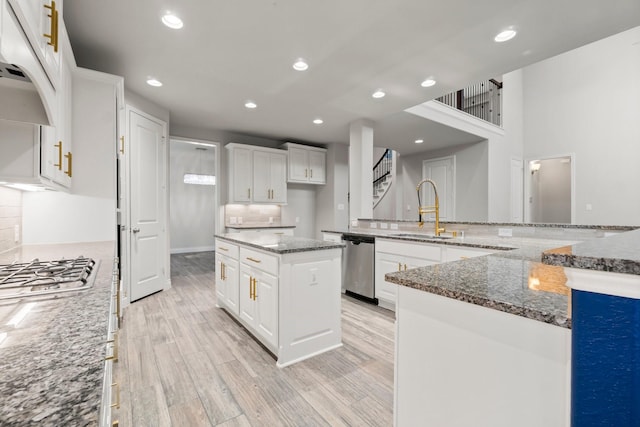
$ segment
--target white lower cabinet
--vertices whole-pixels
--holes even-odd
[[[239,242],[235,245],[226,240],[216,239],[216,268],[222,268],[227,273],[216,272],[216,288],[222,284],[217,292],[219,306],[224,308],[233,316],[258,340],[277,357],[277,366],[283,367],[342,345],[341,338],[341,248],[276,254],[246,246]],[[236,260],[229,260],[234,247],[239,248]],[[237,262],[237,274],[231,273],[232,261]],[[229,295],[238,295],[237,305]],[[220,249],[226,249],[225,256],[220,253]]]
[[[396,306],[398,285],[385,281],[385,275],[389,273],[407,270],[420,267],[486,255],[493,252],[483,249],[426,243],[408,242],[402,242],[398,240],[376,239],[375,250],[375,293],[381,307],[395,310]]]

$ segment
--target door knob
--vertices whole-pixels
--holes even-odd
[[[136,227],[137,228],[133,228],[132,231],[133,233],[137,233],[140,232],[140,229]]]

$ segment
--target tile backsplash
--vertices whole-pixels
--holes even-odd
[[[248,225],[266,225],[270,224],[277,225],[281,225],[281,207],[278,205],[247,205],[227,204],[225,207],[225,226],[232,226],[237,224]]]
[[[0,187],[0,253],[14,248],[20,246],[22,231],[22,192],[20,191],[4,187]],[[16,240],[16,234],[18,239]]]

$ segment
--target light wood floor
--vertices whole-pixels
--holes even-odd
[[[394,327],[393,313],[346,297],[342,298],[343,347],[282,369],[277,368],[274,360],[246,331],[215,305],[213,253],[172,255],[172,288],[131,304],[125,311],[120,336],[120,359],[115,368],[115,379],[121,386],[121,408],[114,411],[114,419],[120,420],[120,426],[333,426],[392,426]]]

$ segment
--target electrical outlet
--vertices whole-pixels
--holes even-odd
[[[237,216],[237,222],[238,224],[242,224],[243,222],[243,217],[239,216],[238,218]]]
[[[237,224],[237,217],[231,216],[229,219],[229,223],[232,224]]]
[[[338,204],[337,206],[337,210],[343,210],[345,209],[345,205],[343,204]]]
[[[392,224],[394,223],[390,224],[390,229],[393,230],[398,230],[398,224]]]
[[[377,223],[373,222],[370,223],[370,228],[373,229],[377,229]]]
[[[592,208],[592,204],[588,203],[590,204],[586,204],[586,211],[592,211],[593,207]]]
[[[388,229],[388,224],[386,223],[380,223],[380,229]]]
[[[273,217],[269,217],[268,222],[270,223],[268,224],[273,224],[274,220],[273,222]]]
[[[300,217],[295,217],[295,222],[298,223],[300,222]]]

